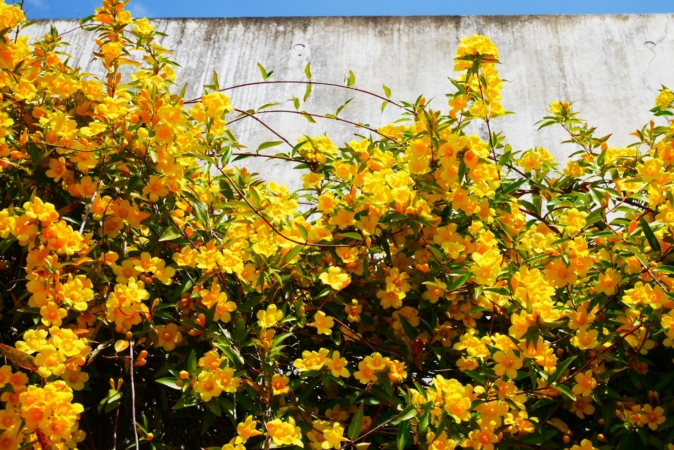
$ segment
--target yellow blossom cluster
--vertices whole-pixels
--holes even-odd
[[[422,95],[413,102],[395,101],[388,86],[382,95],[353,87],[356,76],[350,72],[345,85],[325,84],[380,101],[400,114],[396,122],[377,127],[340,118],[341,105],[335,114],[312,112],[312,66],[305,66],[306,81],[283,81],[304,91],[304,103],[294,96],[295,111],[230,103],[229,91],[266,83],[273,73],[259,65],[263,81],[222,87],[216,73],[193,100],[175,83],[177,66],[151,20],[132,18],[126,0],[107,0],[73,32],[95,34],[93,55],[105,71],[100,77],[73,66],[64,39],[55,29],[34,43],[20,33],[27,20],[19,6],[0,3],[0,110],[0,352],[7,362],[0,368],[0,449],[136,446],[167,448],[189,445],[227,450],[280,447],[429,449],[564,448],[586,450],[671,445],[674,360],[674,126],[666,119],[674,113],[674,93],[663,87],[655,101],[654,120],[633,134],[634,144],[616,148],[577,115],[572,103],[553,99],[539,126],[562,127],[577,151],[561,168],[548,148],[514,149],[495,127],[504,110],[497,46],[483,34],[460,39],[447,106],[434,107]],[[327,118],[355,128],[346,138],[317,132],[291,137],[262,120],[263,114],[301,114],[310,124]],[[303,188],[295,192],[238,165],[245,158],[271,159],[296,169]],[[229,123],[245,120],[277,136],[251,153],[229,128]]]

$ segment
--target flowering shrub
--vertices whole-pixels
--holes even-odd
[[[563,127],[576,151],[563,169],[542,146],[519,152],[492,125],[503,114],[497,47],[485,36],[464,37],[459,46],[448,110],[435,110],[420,96],[415,103],[394,102],[387,86],[381,95],[354,88],[355,75],[348,75],[345,86],[311,81],[310,65],[302,82],[306,102],[314,84],[328,85],[379,98],[383,107],[399,108],[401,120],[379,129],[341,119],[338,114],[307,113],[297,98],[294,112],[267,105],[257,110],[235,110],[215,77],[200,99],[189,100],[174,84],[174,66],[148,19],[133,20],[122,0],[106,0],[96,14],[82,21],[86,30],[97,34],[95,57],[108,72],[102,79],[70,66],[61,36],[54,30],[32,46],[19,31],[27,24],[20,8],[2,4],[0,11],[0,276],[3,310],[0,379],[0,450],[85,448],[245,448],[308,447],[314,449],[419,447],[432,450],[514,448],[673,448],[674,314],[674,126],[651,123],[634,133],[635,145],[613,149],[565,102],[554,102],[540,125]],[[369,135],[344,143],[327,136],[300,136],[294,144],[263,121],[263,112],[347,122]],[[302,170],[303,189],[293,192],[231,163],[247,157],[274,158]],[[226,126],[238,120],[255,120],[279,137],[248,153]],[[674,93],[663,87],[652,111],[657,116],[672,116]],[[486,123],[487,139],[465,132],[470,122]],[[262,153],[276,146],[286,146],[279,154]],[[265,81],[272,75],[260,66]],[[119,70],[130,65],[128,78]]]

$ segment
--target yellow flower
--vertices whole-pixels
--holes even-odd
[[[363,384],[369,384],[370,382],[374,382],[378,380],[374,370],[370,367],[366,361],[362,361],[358,363],[358,368],[359,370],[354,373],[354,377]]]
[[[53,302],[49,302],[48,304],[40,308],[40,314],[42,317],[41,322],[45,325],[49,326],[52,325],[57,326],[61,326],[62,320],[64,318],[67,316],[67,312],[64,308],[59,308],[57,304]]]
[[[614,293],[616,288],[620,283],[622,279],[619,272],[616,272],[614,269],[610,268],[603,274],[599,274],[598,282],[594,287],[594,291],[597,293],[605,293],[606,295],[610,295]]]
[[[347,314],[347,320],[351,323],[356,322],[360,322],[360,315],[364,307],[358,303],[358,300],[352,298],[351,304],[345,305],[344,310]]]
[[[219,117],[234,110],[231,106],[229,97],[221,92],[213,92],[202,96],[202,102],[206,110],[207,117]]]
[[[312,323],[308,323],[308,325],[317,328],[317,333],[322,334],[331,335],[332,331],[331,329],[334,325],[334,321],[332,317],[326,316],[325,312],[319,311],[314,315],[314,320]]]
[[[208,371],[203,371],[198,375],[197,380],[194,384],[194,391],[199,394],[202,401],[206,402],[210,401],[212,397],[218,397],[222,391],[222,387],[216,373]]]
[[[514,380],[517,376],[517,370],[523,366],[523,359],[521,355],[519,357],[515,355],[514,351],[511,347],[506,353],[499,351],[494,354],[493,358],[497,363],[494,368],[495,373],[499,376],[505,375]]]
[[[157,176],[151,176],[149,181],[147,185],[143,187],[143,194],[148,195],[152,202],[157,202],[160,197],[165,197],[169,192],[165,185],[163,180]]]
[[[580,419],[584,419],[586,414],[590,415],[595,413],[595,407],[591,404],[592,398],[588,396],[580,396],[573,402],[571,411],[576,413],[576,414]]]
[[[182,334],[178,331],[178,327],[175,323],[171,323],[165,326],[156,326],[156,332],[158,337],[158,341],[157,345],[163,348],[166,352],[170,352],[174,349],[176,345],[182,341]]]
[[[448,438],[445,430],[444,429],[440,435],[436,437],[435,432],[427,432],[427,444],[429,450],[454,450],[456,446],[456,442]]]
[[[330,351],[324,348],[320,348],[318,352],[314,351],[304,351],[302,354],[302,358],[295,360],[293,364],[300,372],[322,369],[326,361],[329,352]]]
[[[571,208],[566,210],[565,214],[559,219],[560,224],[565,226],[566,230],[569,235],[575,234],[585,227],[586,223],[585,218],[589,215],[585,212],[578,211],[576,208]]]
[[[153,24],[152,26],[147,18],[136,19],[135,22],[134,31],[139,34],[143,35],[151,33],[155,28]]]
[[[85,383],[89,380],[89,376],[87,372],[82,372],[79,369],[75,370],[66,370],[61,376],[66,383],[74,390],[79,391],[83,389]]]
[[[49,161],[49,170],[46,171],[46,175],[51,178],[53,178],[55,182],[58,182],[67,172],[65,158],[63,157],[57,158],[59,159],[51,158]]]
[[[101,51],[103,54],[106,62],[111,62],[116,59],[120,56],[124,47],[123,43],[119,42],[108,42],[101,47]]]
[[[249,438],[261,435],[263,433],[256,429],[257,423],[253,418],[253,416],[248,416],[244,422],[238,424],[236,429],[237,433],[235,440],[235,444],[245,443]]]
[[[319,279],[324,283],[331,286],[334,290],[338,291],[343,289],[351,283],[351,278],[348,273],[344,273],[341,268],[333,266],[329,267],[327,272],[320,273]]]
[[[597,330],[588,330],[587,326],[578,329],[574,337],[572,338],[571,343],[578,348],[582,350],[587,350],[596,348],[598,344],[597,338],[598,334]]]
[[[590,396],[593,390],[597,385],[597,381],[593,378],[593,374],[591,370],[589,370],[584,373],[580,373],[575,376],[575,380],[577,384],[573,386],[573,392],[578,396]]]
[[[7,365],[3,365],[0,369],[0,389],[1,389],[9,382],[12,375],[11,367]]]
[[[64,363],[66,359],[62,351],[56,349],[55,345],[48,344],[41,348],[35,358],[35,363],[38,367],[38,372],[42,377],[47,378],[51,375],[60,375],[65,372],[66,368]]]
[[[289,417],[287,423],[279,419],[275,419],[267,422],[267,430],[269,435],[272,439],[274,444],[278,446],[285,445],[296,445],[300,447],[304,447],[302,440],[302,434],[300,428],[296,426],[294,418]]]
[[[587,439],[583,439],[580,445],[573,445],[570,450],[596,450],[598,449],[593,446],[591,441]],[[564,450],[568,450],[570,449],[566,449]]]
[[[37,90],[34,84],[30,81],[26,79],[22,78],[19,82],[14,89],[14,98],[19,101],[23,100],[27,100],[29,101],[35,98]]]
[[[287,393],[290,389],[288,385],[289,381],[288,377],[275,373],[272,378],[271,384],[274,395],[281,395]]]
[[[278,321],[280,321],[284,316],[282,311],[277,309],[276,305],[273,304],[268,306],[266,311],[262,310],[258,311],[257,315],[258,321],[258,325],[262,328],[268,328],[275,327]]]
[[[313,172],[308,173],[302,176],[303,186],[304,189],[308,189],[317,185],[325,178],[324,175]]]
[[[653,409],[651,405],[647,404],[642,407],[642,413],[639,417],[639,426],[647,425],[652,430],[656,430],[658,426],[666,421],[666,417],[664,415],[664,409],[659,406]]]
[[[331,427],[323,429],[323,436],[325,439],[320,448],[327,449],[340,449],[343,443],[349,440],[343,437],[344,429],[339,423],[333,422]]]
[[[332,356],[326,360],[325,365],[331,372],[333,376],[338,377],[349,377],[349,372],[346,368],[349,364],[345,358],[340,358],[340,351],[334,351]]]

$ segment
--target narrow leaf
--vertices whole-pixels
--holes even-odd
[[[573,356],[569,358],[562,362],[557,365],[555,373],[548,378],[548,384],[551,384],[555,382],[563,373],[570,365],[576,358],[578,356]]]
[[[576,397],[574,393],[567,386],[563,385],[559,384],[561,385],[555,385],[554,388],[556,389],[565,396],[572,400],[572,401],[576,401]]]
[[[34,361],[34,357],[28,354],[13,347],[8,346],[4,344],[0,344],[0,353],[12,362],[18,366],[28,370],[35,371],[39,370]]]
[[[270,142],[265,142],[259,145],[259,146],[256,151],[259,152],[265,149],[277,146],[284,143],[281,141],[268,141]]]
[[[641,226],[652,250],[656,251],[659,253],[661,252],[661,248],[660,244],[649,225],[642,216],[640,220]]]
[[[352,440],[356,439],[360,434],[362,427],[364,412],[364,406],[365,405],[361,404],[356,412],[353,417],[350,425],[348,429],[348,437]]]
[[[391,92],[390,88],[385,85],[383,85],[383,89],[385,94],[387,98],[390,98]]]

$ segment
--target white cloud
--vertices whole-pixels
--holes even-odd
[[[139,2],[134,2],[129,5],[128,9],[132,14],[134,18],[138,18],[151,17],[152,15],[150,11]],[[38,1],[43,1],[41,0],[35,0]]]

